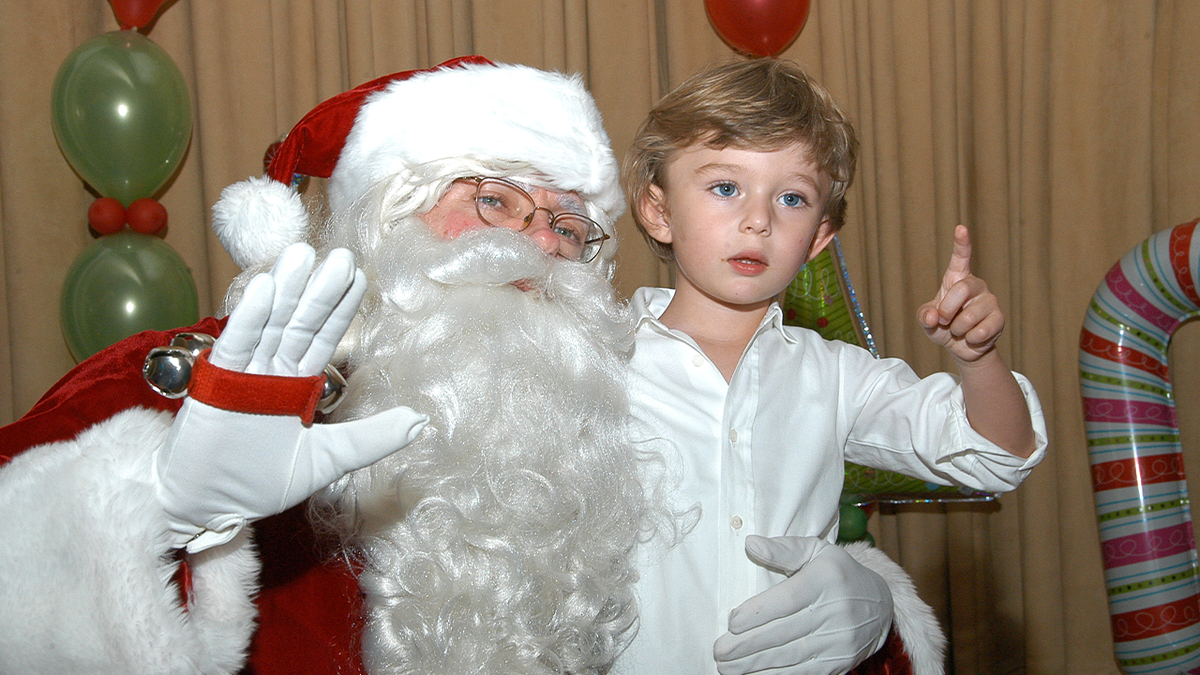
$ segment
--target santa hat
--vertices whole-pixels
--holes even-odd
[[[380,181],[420,171],[422,166],[436,166],[442,177],[461,169],[457,177],[472,175],[480,165],[524,166],[523,173],[547,188],[578,193],[588,203],[589,215],[609,230],[624,206],[617,179],[618,168],[597,107],[578,76],[568,76],[518,65],[495,64],[479,56],[456,58],[429,70],[408,71],[379,78],[320,103],[299,122],[277,148],[265,176],[240,182],[226,188],[213,208],[213,225],[219,240],[242,269],[274,259],[285,246],[305,238],[308,228],[307,211],[291,185],[294,175],[326,177],[329,207],[335,212],[349,206]]]

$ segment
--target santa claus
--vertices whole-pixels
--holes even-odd
[[[383,77],[321,104],[295,127],[276,153],[267,175],[230,186],[213,211],[218,237],[245,271],[229,289],[227,323],[208,320],[186,331],[137,335],[79,365],[20,421],[0,431],[0,451],[13,458],[0,472],[0,663],[6,672],[234,673],[242,668],[253,643],[254,672],[489,673],[604,673],[636,634],[635,547],[656,532],[671,532],[672,518],[656,505],[626,431],[625,361],[631,342],[630,315],[612,291],[613,223],[623,208],[614,159],[597,110],[578,78],[466,57],[429,70]],[[148,351],[174,341],[190,374],[182,401],[165,398],[141,378]],[[327,216],[313,225],[291,181],[298,174],[327,177]],[[323,415],[319,402],[341,373],[349,382],[339,407]],[[332,541],[286,533],[296,523],[296,506]],[[288,558],[329,551],[310,566],[288,566]],[[205,334],[217,337],[210,350],[190,349]],[[267,562],[264,573],[252,531],[256,526]]]

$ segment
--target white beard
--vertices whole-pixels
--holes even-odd
[[[451,242],[435,238],[418,218],[400,218],[372,252],[353,245],[371,284],[349,352],[350,388],[333,421],[357,418],[397,405],[409,406],[433,418],[417,440],[399,452],[334,484],[325,492],[325,516],[337,524],[362,570],[359,583],[366,596],[365,662],[373,674],[603,673],[632,637],[636,614],[632,551],[646,523],[647,511],[633,450],[626,436],[625,359],[632,343],[631,318],[598,268],[549,259],[525,235],[490,228],[468,233]]]

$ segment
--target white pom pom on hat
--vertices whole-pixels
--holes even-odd
[[[305,238],[308,225],[308,213],[298,193],[288,185],[264,176],[235,183],[225,188],[213,208],[213,228],[218,238],[239,267],[245,269],[262,262],[273,260],[286,247]]]
[[[304,238],[308,229],[307,214],[298,195],[290,186],[294,174],[327,178],[328,205],[335,211],[350,205],[377,182],[435,161],[440,170],[453,170],[456,158],[466,167],[494,161],[526,165],[552,189],[577,193],[589,204],[590,214],[609,230],[625,206],[618,184],[618,167],[596,105],[579,78],[517,65],[497,64],[477,55],[454,59],[429,70],[406,71],[379,78],[322,102],[300,120],[275,151],[265,177],[246,180],[227,187],[213,208],[213,227],[223,246],[242,269],[272,260],[288,245]]]

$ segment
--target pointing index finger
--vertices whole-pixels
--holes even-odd
[[[956,225],[954,233],[954,243],[952,255],[944,277],[944,286],[948,287],[971,274],[970,263],[972,252],[972,246],[968,229],[965,225]]]

